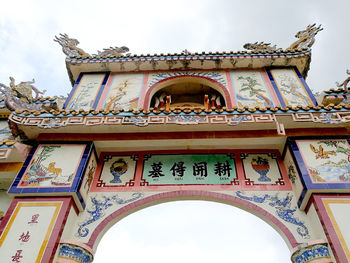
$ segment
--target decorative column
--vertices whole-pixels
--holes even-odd
[[[72,241],[61,241],[59,248],[58,257],[56,263],[91,263],[93,260],[93,253],[92,249],[84,244],[79,243]]]
[[[294,263],[307,263],[311,262],[316,263],[330,263],[334,262],[332,261],[327,241],[323,240],[315,240],[317,241],[313,241],[306,243],[302,244],[294,248],[292,251],[291,261]]]

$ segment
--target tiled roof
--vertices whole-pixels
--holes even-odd
[[[167,53],[139,55],[135,54],[131,55],[131,54],[107,57],[94,57],[94,56],[86,58],[78,57],[71,56],[66,58],[66,62],[75,63],[89,63],[112,62],[116,62],[139,61],[144,62],[148,61],[187,60],[215,60],[237,58],[285,58],[298,57],[312,54],[310,49],[305,48],[291,51],[289,50],[277,50],[255,51],[239,51],[235,52],[233,51],[225,52],[227,51],[219,52],[220,51],[212,52],[208,52],[181,53]]]
[[[317,106],[289,106],[283,107],[279,106],[273,107],[268,106],[264,108],[256,106],[254,108],[246,106],[243,108],[236,108],[238,107],[228,108],[224,107],[221,109],[213,108],[209,109],[201,108],[188,108],[180,107],[172,108],[168,111],[164,110],[154,110],[152,107],[148,110],[141,109],[119,110],[106,111],[104,110],[92,110],[88,111],[82,110],[53,110],[49,111],[43,110],[39,111],[17,110],[15,111],[16,115],[29,116],[42,116],[47,115],[47,117],[81,116],[108,115],[146,115],[150,114],[154,115],[161,114],[178,114],[183,113],[187,114],[192,113],[198,114],[203,113],[211,114],[209,113],[217,113],[221,114],[230,113],[244,114],[255,113],[282,113],[305,112],[332,111],[339,111],[343,110],[348,111],[350,108],[350,104],[341,103],[337,105],[330,103],[332,104],[326,105],[321,104]]]
[[[345,93],[344,89],[342,88],[334,89],[332,88],[326,91],[323,92],[327,94],[336,93]]]
[[[48,97],[50,96],[46,97],[38,98],[38,99],[33,101],[33,103],[41,103],[47,101],[54,101],[58,98],[56,97]],[[4,97],[0,97],[0,102],[5,101],[5,98]]]

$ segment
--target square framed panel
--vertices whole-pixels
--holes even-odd
[[[79,188],[82,184],[83,175],[86,169],[87,163],[93,148],[92,142],[77,142],[73,143],[61,142],[54,143],[41,143],[34,147],[29,154],[25,162],[8,192],[9,194],[33,196],[48,195],[53,195],[58,193],[61,195],[71,195],[76,199],[78,207],[81,208],[86,206]]]

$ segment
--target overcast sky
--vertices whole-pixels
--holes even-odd
[[[17,82],[35,79],[37,88],[47,91],[46,96],[65,95],[72,90],[65,67],[65,56],[57,42],[53,41],[54,36],[64,32],[80,41],[79,47],[90,53],[112,46],[128,46],[132,54],[174,53],[187,49],[192,52],[211,51],[234,51],[243,50],[243,45],[248,42],[264,41],[285,49],[296,40],[294,36],[298,31],[313,23],[322,24],[324,30],[318,33],[312,52],[311,66],[306,80],[312,90],[319,91],[335,88],[335,81],[342,81],[347,77],[345,70],[350,67],[349,36],[350,22],[349,18],[350,2],[346,0],[320,1],[285,0],[267,1],[250,0],[246,1],[208,1],[204,0],[196,1],[136,1],[132,0],[124,1],[2,1],[0,11],[0,83],[9,85],[9,76],[13,76]],[[239,219],[243,213],[231,207],[212,203],[182,202],[158,206],[143,210],[128,217],[114,227],[103,239],[95,262],[112,262],[105,258],[109,255],[114,258],[122,255],[128,257],[115,262],[157,262],[172,261],[186,252],[191,253],[190,260],[185,259],[181,262],[199,262],[198,257],[202,256],[201,262],[262,262],[263,257],[271,256],[266,262],[288,262],[289,258],[288,248],[269,233],[270,227],[261,221],[251,221],[253,217],[246,219]],[[245,256],[252,257],[251,261],[245,260],[233,260],[234,256],[241,254],[243,247],[250,247]],[[230,226],[238,225],[237,221],[246,225],[229,233]],[[253,248],[251,237],[258,242],[258,247]],[[145,260],[142,255],[147,252],[151,252]],[[203,236],[207,231],[215,236]],[[236,248],[238,242],[242,244],[241,248]],[[132,245],[135,249],[136,253],[129,249]],[[282,252],[283,258],[279,257]]]

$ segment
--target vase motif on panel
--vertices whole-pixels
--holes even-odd
[[[270,169],[270,166],[268,160],[259,156],[257,158],[253,158],[251,163],[252,167],[260,176],[258,179],[258,181],[263,182],[270,182],[271,180],[267,175]]]
[[[125,160],[121,158],[116,161],[111,165],[110,170],[111,174],[115,177],[109,182],[112,183],[122,183],[121,179],[120,178],[121,175],[125,174],[128,168],[128,165],[126,161]]]

